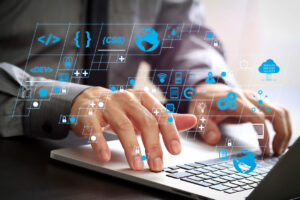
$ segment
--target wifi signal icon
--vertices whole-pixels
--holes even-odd
[[[164,83],[165,81],[166,76],[167,78],[167,74],[163,73],[160,73],[156,76],[160,79],[160,83]]]

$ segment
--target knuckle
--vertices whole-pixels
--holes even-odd
[[[119,120],[115,123],[115,127],[114,127],[117,131],[122,130],[128,131],[133,129],[132,123],[128,120],[126,119],[122,119],[124,120]]]
[[[157,121],[154,116],[145,116],[146,119],[144,120],[145,124],[146,127],[150,127],[154,129],[158,129],[158,125]]]
[[[155,152],[161,154],[162,154],[162,152],[161,145],[158,143],[154,143],[153,145],[152,143],[148,149],[149,152],[147,153]]]

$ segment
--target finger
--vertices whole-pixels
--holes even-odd
[[[141,153],[139,145],[136,137],[135,132],[133,125],[126,115],[121,110],[120,112],[119,106],[115,104],[110,101],[107,101],[106,106],[105,113],[104,111],[103,115],[105,119],[110,125],[113,130],[118,136],[124,150],[126,158],[131,169],[136,170],[141,170],[144,168],[144,164],[141,159]]]
[[[207,119],[207,121],[204,133],[202,134],[200,133],[201,136],[205,142],[211,145],[214,145],[218,143],[221,137],[221,133],[216,122],[210,119]]]
[[[95,116],[89,116],[86,108],[85,112],[85,116],[81,117],[77,125],[81,131],[80,135],[84,137],[88,137],[91,143],[91,145],[94,151],[100,160],[106,162],[110,160],[111,156],[111,154],[109,148],[105,139],[103,135],[101,126],[99,120],[99,118],[94,115]]]
[[[136,128],[140,131],[147,155],[147,160],[152,171],[161,171],[163,167],[163,155],[159,135],[159,129],[157,121],[155,117],[134,97],[129,96],[125,98],[120,99],[123,106],[122,108]],[[126,95],[131,95],[129,94],[123,94]]]
[[[152,112],[153,109],[158,109],[160,113],[157,115],[155,115],[155,117],[158,122],[159,129],[162,135],[164,143],[167,149],[171,154],[175,155],[180,153],[181,151],[181,144],[180,139],[178,135],[178,131],[175,124],[172,114],[168,113],[167,112],[165,107],[154,97],[150,94],[143,91],[136,91],[135,94],[136,96],[140,97],[141,104],[146,107],[148,111]]]
[[[273,147],[274,151],[276,154],[280,154],[284,152],[289,140],[290,136],[287,118],[285,110],[280,106],[273,103],[267,101],[263,101],[263,104],[259,105],[262,107],[261,111],[265,114],[266,118],[267,119],[271,122],[276,134],[273,140]],[[248,99],[252,102],[257,104],[257,100],[252,96],[248,95]],[[257,108],[255,112],[260,112]],[[267,109],[264,108],[269,108]]]
[[[177,130],[180,131],[185,131],[194,127],[197,123],[197,119],[195,115],[191,114],[180,114],[174,113],[172,114],[176,125]]]

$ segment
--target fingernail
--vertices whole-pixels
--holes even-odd
[[[209,131],[208,133],[204,135],[205,139],[210,142],[214,141],[216,138],[216,133],[213,131]]]
[[[136,156],[134,157],[133,166],[135,170],[142,170],[143,168],[143,163],[140,156]]]
[[[279,154],[282,154],[283,153],[285,149],[284,150],[285,145],[281,145],[280,149],[279,150]]]
[[[106,150],[101,150],[100,155],[102,159],[102,160],[107,161],[109,160],[109,156]]]
[[[161,171],[163,166],[162,167],[163,163],[162,165],[162,159],[159,157],[158,157],[154,159],[153,162],[153,167],[152,165],[153,169],[151,170],[157,171]]]
[[[181,152],[181,147],[180,143],[176,140],[172,140],[170,144],[170,148],[173,154],[177,154]]]

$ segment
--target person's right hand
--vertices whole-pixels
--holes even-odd
[[[181,153],[181,143],[178,135],[178,131],[186,130],[195,126],[197,120],[195,116],[190,114],[170,114],[166,112],[166,108],[156,99],[150,94],[142,90],[131,90],[117,91],[113,92],[107,89],[99,87],[92,87],[83,92],[74,99],[70,114],[77,117],[77,122],[70,125],[77,136],[86,137],[83,133],[84,127],[86,132],[90,132],[96,137],[96,141],[91,143],[93,149],[101,161],[106,162],[110,160],[111,154],[108,146],[102,133],[102,129],[109,126],[118,137],[123,147],[126,157],[131,169],[136,170],[141,170],[145,167],[141,157],[141,153],[136,134],[140,132],[146,152],[148,165],[152,171],[161,171],[163,167],[163,155],[159,135],[161,133],[166,148],[171,154],[175,155]],[[104,109],[93,110],[93,115],[88,114],[89,109],[91,109],[90,102],[100,102],[104,102]],[[153,112],[153,109],[157,109],[160,113],[156,116]],[[168,122],[169,117],[173,118],[172,122]]]

